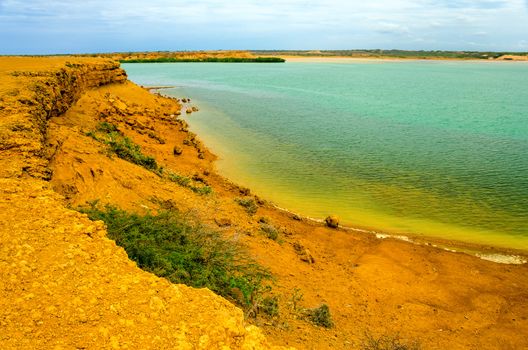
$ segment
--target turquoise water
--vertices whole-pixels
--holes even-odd
[[[181,97],[190,97],[202,110],[186,118],[191,126],[214,152],[220,156],[218,167],[223,174],[282,207],[320,219],[331,213],[338,214],[347,225],[385,231],[460,240],[528,250],[528,64],[484,62],[373,62],[356,63],[208,64],[185,63],[169,64],[123,64],[131,80],[144,85],[171,85],[176,87],[162,92]]]

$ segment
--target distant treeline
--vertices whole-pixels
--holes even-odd
[[[276,57],[257,57],[253,58],[241,57],[217,57],[195,58],[186,58],[164,57],[160,57],[158,58],[130,59],[124,59],[119,61],[122,63],[161,63],[184,62],[209,62],[232,63],[281,63],[286,61],[282,58]]]
[[[464,59],[494,59],[506,55],[528,55],[528,52],[488,52],[466,51],[418,51],[396,50],[386,50],[377,49],[373,50],[316,50],[312,51],[294,50],[276,50],[252,51],[252,53],[257,55],[306,56],[339,56],[362,57],[378,57],[401,58],[441,58]]]

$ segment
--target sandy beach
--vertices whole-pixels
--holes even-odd
[[[304,56],[282,55],[276,56],[282,58],[289,62],[300,62],[323,63],[345,63],[378,62],[395,62],[418,61],[449,61],[474,62],[489,63],[493,62],[497,63],[510,62],[528,62],[528,56],[504,56],[508,59],[492,59],[488,60],[478,59],[460,59],[436,57],[420,58],[411,57],[405,58],[379,57],[361,57],[339,56]]]

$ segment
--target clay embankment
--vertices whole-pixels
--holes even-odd
[[[203,349],[218,348],[251,349],[268,348],[265,338],[256,327],[246,325],[241,310],[206,289],[199,290],[173,284],[140,270],[114,242],[106,238],[105,226],[100,222],[92,222],[83,215],[67,208],[63,197],[54,192],[48,181],[53,175],[50,166],[57,148],[50,147],[50,119],[61,116],[86,93],[103,86],[124,84],[126,76],[116,62],[73,58],[0,58],[0,209],[0,349],[150,349]]]
[[[19,176],[23,173],[40,178],[49,179],[50,174],[47,168],[50,156],[47,152],[47,125],[49,120],[66,112],[72,105],[88,89],[112,83],[121,83],[126,81],[126,75],[114,61],[93,61],[88,64],[76,63],[68,63],[67,60],[54,58],[42,59],[39,66],[37,59],[25,58],[3,58],[0,73],[2,77],[1,103],[2,123],[0,131],[0,149],[2,153],[0,160],[0,177],[8,177]]]

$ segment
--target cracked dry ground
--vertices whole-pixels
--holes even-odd
[[[0,179],[0,311],[0,348],[5,349],[94,349],[103,348],[126,349],[185,349],[230,347],[235,348],[265,348],[264,336],[254,327],[245,328],[241,311],[225,300],[204,289],[194,289],[181,285],[176,285],[141,270],[128,259],[124,250],[108,239],[102,222],[91,222],[82,214],[65,208],[61,198],[43,181]]]

